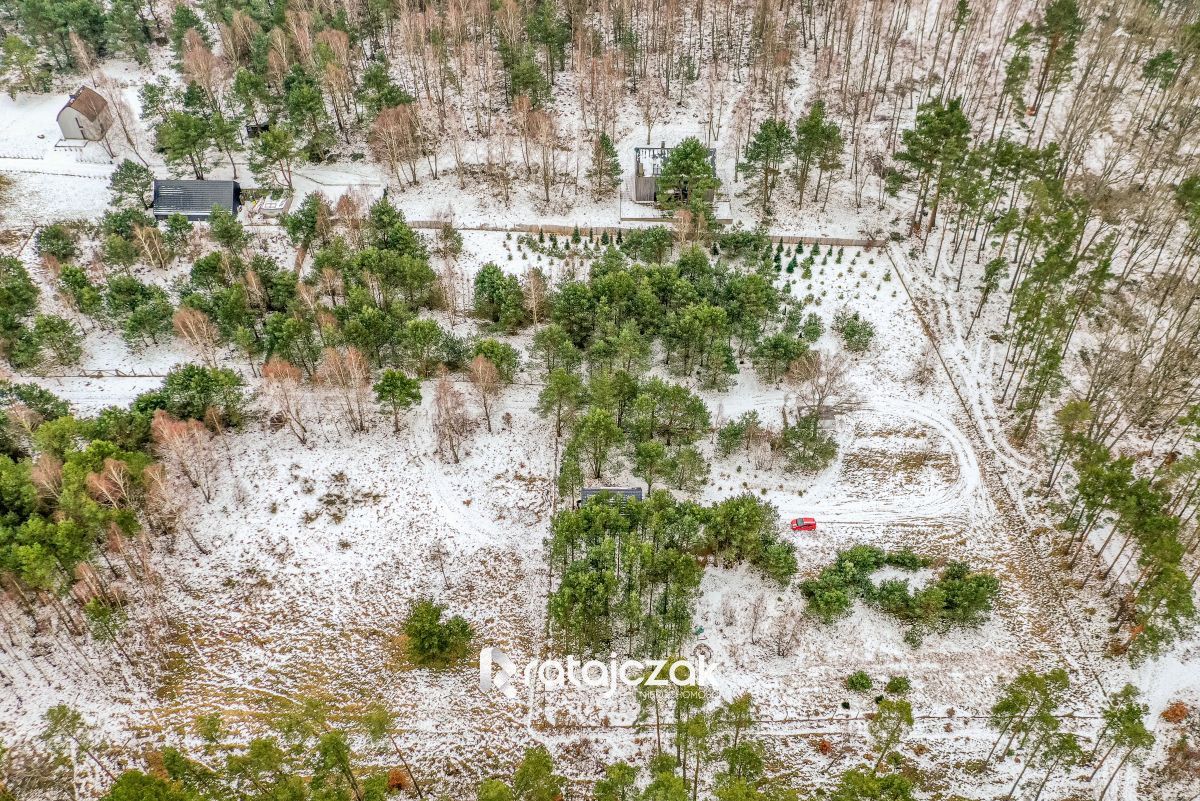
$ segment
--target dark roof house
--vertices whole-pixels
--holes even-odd
[[[156,218],[164,218],[176,213],[182,214],[190,220],[205,220],[210,217],[214,206],[219,206],[236,214],[240,205],[240,186],[236,181],[210,180],[155,180],[153,186],[153,212]]]
[[[71,95],[68,101],[58,114],[57,120],[64,139],[73,140],[87,140],[96,141],[101,139],[111,123],[111,114],[106,100],[98,93],[87,87],[81,87],[77,92]]]

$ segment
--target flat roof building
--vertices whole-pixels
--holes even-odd
[[[181,214],[191,220],[205,220],[210,217],[214,206],[218,206],[236,214],[240,205],[240,186],[236,181],[214,180],[156,180],[153,184],[153,212],[155,217],[162,219],[176,213]]]
[[[632,488],[599,487],[595,488],[585,488],[581,490],[580,505],[585,504],[589,499],[599,496],[611,496],[612,500],[623,506],[631,499],[639,501],[643,500],[643,490],[639,487]]]
[[[673,148],[665,146],[665,142],[658,147],[635,147],[634,201],[641,203],[652,203],[660,200],[659,195],[658,178]],[[715,175],[716,169],[716,149],[708,148],[709,160]]]

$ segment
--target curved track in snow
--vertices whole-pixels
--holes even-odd
[[[954,480],[931,488],[923,487],[906,493],[905,488],[876,496],[847,494],[845,481],[830,481],[845,465],[845,448],[821,480],[806,495],[772,492],[772,499],[785,517],[814,516],[821,523],[848,525],[902,524],[952,520],[967,522],[974,512],[987,512],[990,505],[986,493],[982,492],[978,459],[968,438],[951,418],[933,411],[918,401],[892,398],[878,400],[842,416],[852,426],[857,419],[885,420],[893,427],[912,426],[944,440],[947,445],[938,452],[947,453],[954,461]]]

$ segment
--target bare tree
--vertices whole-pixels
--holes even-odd
[[[551,113],[540,110],[531,113],[531,125],[537,142],[539,155],[541,179],[545,201],[550,202],[550,191],[557,178],[558,170],[558,133],[557,122]]]
[[[41,453],[33,462],[30,469],[30,478],[36,489],[39,498],[43,500],[57,501],[62,489],[62,478],[63,462],[51,453]]]
[[[156,410],[151,426],[151,436],[160,459],[173,471],[185,477],[192,487],[200,491],[206,502],[211,501],[214,493],[217,456],[213,443],[213,434],[198,420],[178,420],[163,409]]]
[[[771,638],[775,654],[780,657],[789,656],[795,649],[800,639],[804,626],[804,615],[798,610],[785,606],[779,610],[772,627]]]
[[[139,225],[135,224],[132,231],[134,242],[142,256],[152,265],[160,269],[165,269],[170,263],[173,257],[170,251],[157,227]]]
[[[668,115],[669,101],[665,91],[661,84],[654,80],[646,80],[638,87],[636,99],[637,105],[642,121],[646,128],[646,145],[650,146],[652,137],[652,130],[655,124],[665,121]]]
[[[932,340],[926,340],[921,355],[913,365],[910,375],[910,380],[923,390],[928,388],[936,375],[937,351]]]
[[[332,28],[326,28],[317,35],[316,40],[327,57],[321,73],[322,81],[328,93],[338,127],[347,143],[350,144],[349,122],[348,118],[353,110],[354,70],[355,61],[351,55],[351,48],[348,34],[343,31]]]
[[[767,607],[765,594],[759,592],[754,597],[749,608],[748,623],[749,621],[749,636],[752,644],[757,644],[759,639],[759,630],[765,616]]]
[[[264,389],[271,404],[273,414],[282,418],[289,429],[302,445],[308,443],[308,431],[304,420],[308,415],[308,405],[306,396],[301,387],[302,371],[287,361],[273,356],[263,367]]]
[[[424,147],[420,121],[416,111],[410,103],[381,110],[374,123],[369,138],[369,146],[375,158],[388,166],[398,183],[404,184],[403,168],[407,167],[412,185],[417,183],[417,160],[421,157]]]
[[[88,473],[85,479],[85,487],[90,497],[97,502],[115,509],[124,507],[129,500],[133,487],[131,474],[125,462],[111,458],[105,458],[99,471]]]
[[[524,299],[525,307],[529,312],[534,326],[536,327],[545,315],[548,296],[548,288],[545,275],[539,267],[530,267],[524,273]]]
[[[370,205],[361,187],[356,187],[338,197],[334,210],[334,219],[344,232],[349,243],[356,249],[362,249],[366,243],[364,235],[366,219],[365,210]]]
[[[420,105],[418,109],[418,122],[420,138],[420,150],[430,170],[431,177],[436,180],[439,176],[439,149],[438,144],[445,138],[445,126],[444,117],[440,112],[438,108],[427,102]]]
[[[576,58],[579,86],[581,121],[586,128],[596,134],[605,132],[614,137],[618,107],[624,95],[623,76],[615,55],[611,51],[599,56],[594,54],[591,40],[581,25],[576,43]]]
[[[220,108],[219,98],[220,86],[224,81],[228,71],[224,60],[212,52],[195,29],[190,29],[185,33],[181,63],[182,72],[187,81],[193,84],[203,92],[212,108]]]
[[[237,10],[233,12],[227,36],[223,36],[224,52],[237,66],[242,66],[251,60],[254,43],[262,32],[261,26],[247,13],[241,10]]]
[[[101,72],[97,74],[98,88],[105,97],[112,114],[120,128],[123,139],[130,149],[145,166],[150,166],[145,158],[141,155],[138,143],[141,131],[139,119],[122,95],[120,88],[106,73]]]
[[[535,137],[533,117],[536,113],[527,95],[519,95],[513,98],[512,107],[512,118],[516,128],[520,135],[522,160],[525,167],[526,177],[532,176],[531,141]]]
[[[154,463],[142,471],[142,493],[140,507],[150,530],[156,533],[172,535],[176,532],[183,513],[183,504],[174,489],[163,463]],[[197,542],[189,528],[188,535],[201,553],[208,553],[207,549]]]
[[[219,340],[219,331],[206,314],[201,310],[181,305],[174,314],[173,323],[175,333],[187,342],[198,349],[205,364],[215,368],[215,357],[217,344]]]
[[[706,71],[705,88],[705,142],[710,145],[715,141],[719,140],[726,110],[727,103],[726,92],[726,83],[723,79],[717,63],[713,60]]]
[[[300,63],[307,67],[313,67],[315,63],[315,43],[312,33],[314,26],[314,19],[311,11],[291,9],[285,12],[285,26],[288,37]]]
[[[450,554],[449,550],[442,540],[438,540],[433,546],[429,553],[431,559],[438,568],[443,578],[443,582],[444,586],[448,586],[448,579],[445,567]]]
[[[368,411],[370,400],[370,368],[362,354],[354,347],[326,348],[316,374],[317,381],[333,390],[336,394],[343,412],[352,430],[358,432],[367,431]]]
[[[473,423],[466,409],[465,399],[462,392],[456,388],[444,366],[439,369],[438,379],[435,387],[434,404],[432,424],[438,441],[438,447],[444,456],[448,455],[454,463],[459,463],[461,448],[473,427]]]
[[[447,110],[446,118],[444,127],[455,161],[454,167],[459,188],[465,190],[467,173],[463,160],[464,133],[463,128],[464,120],[461,111],[457,108],[452,108]]]
[[[500,189],[502,200],[506,207],[511,203],[513,178],[511,167],[512,138],[508,126],[497,120],[493,124],[492,135],[486,138],[486,171],[491,181]]]
[[[275,27],[268,33],[267,78],[277,92],[282,94],[283,80],[290,69],[292,63],[290,46],[287,35],[281,28]]]
[[[460,305],[459,300],[459,278],[460,272],[454,260],[446,260],[442,262],[442,267],[438,274],[438,290],[448,315],[451,327],[456,325]]]
[[[829,355],[823,354],[818,351],[811,351],[793,363],[789,370],[789,380],[798,390],[797,414],[821,416],[831,405],[847,402],[849,398],[849,358],[841,351]]]
[[[97,86],[97,77],[99,73],[96,69],[96,60],[95,55],[90,46],[76,32],[72,31],[68,34],[68,41],[76,63],[81,70],[88,73],[93,85]]]
[[[499,395],[502,383],[498,372],[493,362],[483,355],[477,355],[469,365],[469,377],[485,420],[488,433],[492,433],[491,416],[493,407]]]
[[[693,214],[690,209],[682,208],[674,210],[672,219],[674,227],[675,238],[682,246],[695,242],[707,240],[707,218],[702,214]]]

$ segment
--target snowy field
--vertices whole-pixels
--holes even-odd
[[[480,693],[474,664],[436,673],[408,665],[398,633],[411,599],[430,595],[472,621],[481,643],[500,646],[518,662],[547,652],[544,603],[549,584],[541,545],[554,507],[553,444],[533,408],[539,387],[524,370],[496,413],[512,421],[476,435],[460,465],[445,464],[435,453],[428,397],[397,435],[382,417],[368,434],[350,435],[331,407],[307,448],[285,431],[257,425],[222,438],[223,476],[211,502],[195,497],[176,541],[158,543],[153,559],[162,588],[137,609],[147,633],[137,654],[108,668],[60,643],[29,639],[7,654],[3,668],[24,686],[0,699],[0,719],[17,732],[34,731],[46,707],[64,700],[101,723],[113,741],[132,745],[168,734],[187,737],[202,714],[217,711],[247,731],[273,700],[318,697],[346,717],[380,699],[400,712],[403,745],[430,774],[444,775],[456,794],[515,759],[530,742],[544,742],[572,779],[594,781],[603,762],[650,753],[653,735],[637,728],[634,696],[550,692],[514,699]],[[907,644],[896,620],[859,604],[852,616],[828,627],[804,615],[798,591],[769,586],[748,570],[711,567],[704,578],[692,646],[711,656],[719,696],[751,692],[777,757],[804,779],[818,782],[857,759],[872,699],[843,690],[844,677],[866,666],[879,687],[891,676],[907,676],[913,684],[915,758],[949,787],[991,744],[984,718],[1002,682],[1024,667],[1070,666],[1075,730],[1090,737],[1100,699],[1130,678],[1122,663],[1099,658],[1106,638],[1099,600],[1065,591],[1000,474],[1007,469],[988,449],[933,352],[906,291],[914,269],[899,251],[846,252],[846,264],[817,266],[811,281],[784,274],[794,293],[823,295],[817,311],[827,322],[842,302],[862,310],[880,332],[875,348],[851,364],[852,402],[831,423],[841,450],[834,464],[816,476],[785,477],[742,456],[714,458],[710,482],[696,499],[710,502],[751,490],[778,507],[781,532],[789,518],[811,514],[821,522],[818,532],[792,534],[803,578],[814,574],[842,548],[859,543],[901,548],[995,572],[1002,584],[999,606],[983,628],[928,636],[917,649]],[[789,400],[786,387],[762,385],[747,365],[729,391],[702,393],[717,420],[753,409],[770,424]],[[41,378],[84,412],[129,399],[157,383],[153,377]],[[98,334],[90,337],[84,369],[124,368],[157,373],[191,357],[176,345],[133,357]],[[488,258],[505,264],[503,234],[472,233],[467,235],[466,276]],[[1003,769],[994,774],[998,792],[1012,779]],[[835,335],[827,332],[818,347],[832,350]],[[626,473],[611,477],[630,486],[641,483]]]
[[[155,541],[152,561],[161,583],[136,600],[123,654],[104,642],[77,643],[47,615],[42,633],[0,618],[0,737],[35,736],[50,705],[69,703],[130,754],[196,734],[197,719],[214,711],[249,737],[274,702],[323,698],[342,721],[380,700],[398,712],[400,744],[423,774],[457,799],[472,797],[478,779],[509,771],[526,747],[542,742],[572,782],[594,782],[603,764],[622,758],[645,762],[655,734],[638,726],[634,695],[540,692],[510,700],[479,690],[474,662],[442,672],[409,664],[400,631],[411,601],[430,595],[474,624],[480,644],[500,646],[518,662],[550,652],[545,630],[549,577],[542,547],[556,503],[553,442],[536,411],[537,377],[525,369],[503,396],[494,433],[476,432],[460,465],[449,465],[435,453],[429,384],[398,435],[382,415],[367,434],[347,432],[331,399],[312,398],[324,412],[308,446],[260,421],[220,438],[221,479],[209,503],[195,494],[174,541]],[[861,312],[879,332],[869,353],[851,360],[852,401],[829,423],[840,448],[834,464],[815,476],[787,476],[744,455],[716,458],[712,440],[699,443],[713,466],[709,482],[693,499],[709,503],[749,491],[776,505],[780,532],[794,544],[802,578],[812,577],[842,549],[858,543],[899,548],[992,571],[1002,582],[998,606],[982,628],[929,635],[914,649],[897,620],[859,602],[852,615],[830,626],[805,615],[799,590],[769,585],[751,570],[708,566],[697,605],[692,650],[710,658],[721,698],[751,692],[779,774],[800,787],[826,786],[842,771],[863,762],[872,697],[843,689],[845,676],[866,668],[879,689],[891,675],[911,680],[915,727],[902,746],[931,797],[1003,798],[1022,766],[1017,758],[981,777],[972,769],[994,742],[985,718],[1003,683],[1024,668],[1067,667],[1072,687],[1063,724],[1090,746],[1105,697],[1131,681],[1142,689],[1152,731],[1166,726],[1157,714],[1174,700],[1200,706],[1200,644],[1193,640],[1139,669],[1106,655],[1112,599],[1102,596],[1102,581],[1078,590],[1051,549],[1057,516],[1039,487],[1045,456],[1016,446],[993,380],[1005,349],[1003,302],[992,302],[966,345],[974,298],[904,243],[869,252],[847,247],[846,264],[815,265],[812,280],[781,274],[797,298],[813,294],[826,327],[842,305]],[[39,226],[63,220],[98,220],[110,203],[108,180],[114,166],[101,144],[64,149],[54,117],[68,97],[62,85],[53,94],[0,96],[0,171],[12,184],[0,218],[0,254],[18,254],[42,289],[42,310],[77,319],[85,331],[84,359],[66,375],[25,376],[70,401],[81,414],[128,403],[176,365],[199,359],[179,340],[137,351],[65,308],[29,242]],[[580,176],[587,167],[577,88],[565,80],[555,93],[563,147],[558,194],[546,202],[537,181],[517,180],[511,199],[479,179],[464,184],[448,158],[436,180],[423,165],[417,186],[390,187],[390,197],[410,220],[451,222],[463,230],[462,299],[478,266],[490,260],[515,273],[535,262],[510,261],[504,234],[471,229],[539,225],[614,226],[633,214],[627,182],[616,199],[594,200]],[[849,180],[840,179],[826,204],[779,202],[788,211],[768,223],[772,236],[881,237],[906,228],[910,198],[856,201]],[[379,165],[365,159],[296,167],[294,202],[317,190],[334,199],[351,190],[378,197],[389,183]],[[716,424],[752,410],[772,426],[793,398],[787,387],[761,383],[747,361],[732,388],[703,394]],[[648,135],[653,145],[702,134],[703,110],[699,101],[671,106]],[[631,103],[619,113],[613,138],[625,176],[648,136]],[[136,118],[144,71],[110,61],[102,67]],[[1054,778],[1043,799],[1094,798],[1086,767]],[[295,254],[276,224],[251,226],[255,248],[291,265]],[[738,154],[730,121],[715,141],[719,177],[732,187]],[[136,277],[172,291],[191,263],[184,257],[165,272],[135,266]],[[1145,799],[1141,767],[1130,764],[1107,798]],[[803,66],[787,89],[798,109],[811,96],[813,75]],[[729,198],[732,217],[751,228],[758,216],[747,196]],[[863,140],[883,149],[887,119],[864,123]],[[143,131],[135,143],[159,175],[167,172]],[[477,168],[484,159],[484,140],[467,140],[463,160]],[[793,534],[788,519],[816,516],[818,531]],[[221,361],[255,383],[241,359],[229,351]],[[605,483],[641,487],[625,466]],[[208,177],[232,178],[230,166],[220,161]],[[817,347],[832,352],[838,339],[828,331]],[[454,333],[472,335],[476,323],[459,320]],[[1150,761],[1161,759],[1169,738],[1162,736]],[[238,161],[239,178],[250,185],[248,164]]]

